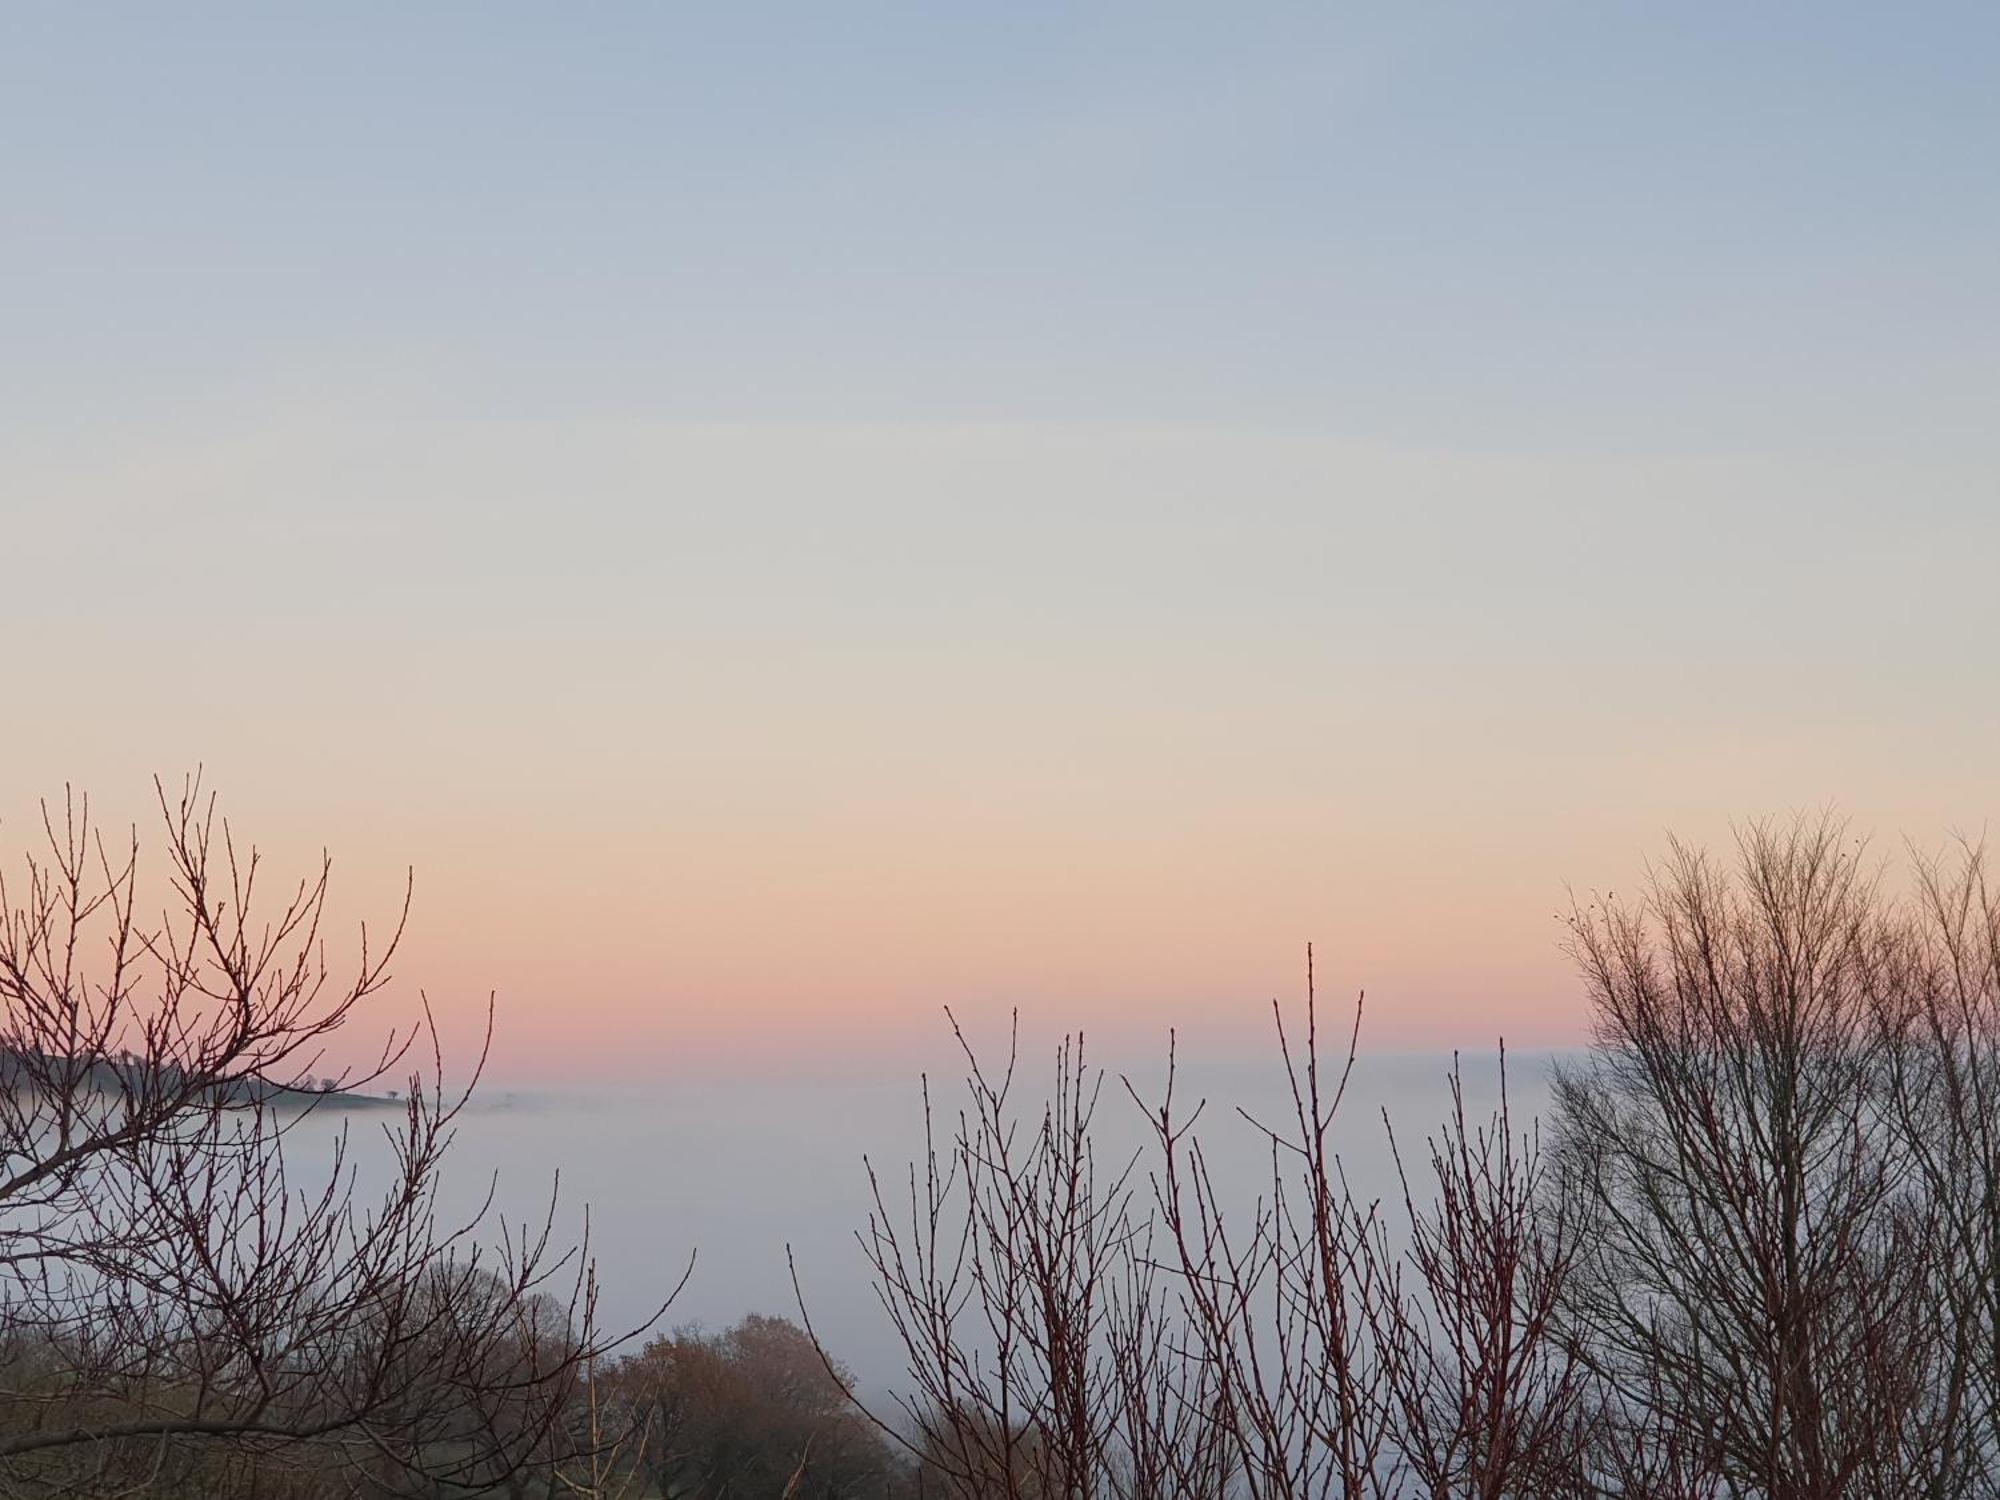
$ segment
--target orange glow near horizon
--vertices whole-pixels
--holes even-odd
[[[1568,892],[1629,886],[1669,832],[1723,844],[1731,820],[1835,802],[1884,845],[1978,827],[1990,798],[1991,697],[1952,690],[1975,677],[1987,601],[1976,511],[1902,559],[1730,511],[1736,571],[1759,582],[1664,622],[1679,578],[1710,563],[1711,517],[1658,522],[1686,497],[1780,484],[1778,468],[1659,460],[1635,477],[1597,461],[1393,453],[1279,434],[1148,429],[582,426],[573,431],[355,419],[245,428],[207,442],[135,436],[104,470],[48,471],[57,493],[124,496],[125,550],[102,554],[95,529],[54,532],[51,568],[97,566],[122,611],[70,626],[62,653],[26,663],[18,701],[42,704],[6,737],[6,843],[18,850],[38,793],[88,787],[106,820],[145,819],[150,774],[202,763],[235,823],[286,870],[333,850],[338,918],[389,910],[407,864],[418,876],[401,1003],[425,989],[460,1049],[497,993],[496,1079],[643,1078],[697,1068],[859,1068],[935,1046],[944,1005],[987,1025],[1017,1006],[1035,1036],[1079,1026],[1149,1056],[1170,1025],[1220,1050],[1263,1045],[1270,999],[1298,999],[1310,940],[1331,1002],[1368,990],[1370,1047],[1564,1046],[1583,1037],[1579,992],[1558,949]],[[262,568],[261,499],[284,482],[335,483],[299,572]],[[364,461],[466,502],[409,513],[338,487]],[[1929,614],[1827,612],[1861,590],[1925,588]],[[1890,477],[1847,465],[1783,482],[1861,498]],[[1580,524],[1612,482],[1638,490],[1622,531]],[[1893,651],[1917,666],[1858,681],[1855,666]]]
[[[151,778],[197,767],[279,871],[335,856],[334,945],[417,874],[413,922],[380,1023],[415,1016],[421,987],[463,1058],[497,996],[492,1078],[512,1085],[726,1071],[866,1070],[950,1051],[941,1008],[1038,1038],[1077,1027],[1147,1057],[1170,1027],[1215,1053],[1263,1049],[1271,999],[1299,1000],[1309,941],[1334,1004],[1367,990],[1370,1048],[1563,1047],[1586,1035],[1580,989],[1560,948],[1570,891],[1629,890],[1671,833],[1720,848],[1740,821],[1833,806],[1891,860],[2000,816],[1999,196],[2000,6],[1815,12],[1748,6],[611,6],[147,6],[33,6],[0,58],[8,111],[0,549],[8,658],[0,707],[0,860],[35,841],[37,798],[85,787],[108,826],[148,821]]]

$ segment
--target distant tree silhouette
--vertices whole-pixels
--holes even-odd
[[[739,1496],[787,1496],[799,1500],[872,1500],[903,1493],[906,1467],[852,1403],[846,1371],[827,1364],[801,1327],[784,1319],[752,1314],[719,1335],[686,1328],[652,1342],[621,1364],[609,1381],[646,1433],[637,1464],[657,1493],[672,1500],[719,1500]]]

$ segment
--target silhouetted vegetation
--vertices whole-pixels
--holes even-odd
[[[1549,1114],[1517,1123],[1506,1096],[1482,1119],[1452,1070],[1449,1113],[1418,1150],[1387,1136],[1401,1189],[1384,1201],[1355,1191],[1340,1155],[1388,1126],[1342,1113],[1360,1049],[1361,1007],[1330,1037],[1309,963],[1303,1010],[1272,1009],[1286,1102],[1279,1118],[1241,1116],[1263,1147],[1255,1184],[1220,1171],[1173,1054],[1157,1091],[1106,1077],[1074,1037],[1057,1047],[1049,1093],[1024,1101],[1017,1048],[992,1069],[966,1041],[962,1099],[936,1114],[926,1084],[924,1153],[897,1177],[876,1175],[862,1250],[906,1367],[900,1391],[869,1407],[809,1324],[753,1315],[717,1334],[685,1327],[629,1350],[597,1329],[588,1257],[556,1246],[551,1219],[491,1236],[436,1221],[436,1186],[467,1091],[450,1092],[428,1017],[359,1068],[325,1074],[324,1041],[385,985],[394,942],[362,939],[349,977],[334,981],[320,942],[328,868],[268,903],[258,864],[194,788],[162,800],[168,912],[140,920],[138,843],[104,844],[79,801],[47,816],[46,847],[0,895],[0,1490],[19,1495],[673,1497],[677,1500],[1225,1500],[1527,1500],[1971,1500],[2000,1493],[2000,910],[1978,849],[1915,865],[1907,890],[1889,891],[1837,821],[1752,827],[1728,866],[1676,844],[1639,898],[1574,910],[1569,937],[1595,1020],[1591,1047],[1558,1070]],[[396,1170],[385,1192],[360,1201],[342,1157],[324,1182],[289,1178],[286,1139],[303,1118],[392,1076],[421,1054],[388,1118]],[[1141,1149],[1101,1161],[1103,1110],[1136,1110]]]
[[[1593,1046],[1558,1076],[1547,1149],[1500,1104],[1491,1120],[1469,1120],[1455,1072],[1452,1113],[1417,1163],[1397,1152],[1400,1203],[1358,1199],[1338,1153],[1360,1137],[1339,1120],[1361,1024],[1329,1044],[1309,975],[1303,1016],[1275,1015],[1290,1112],[1261,1123],[1270,1169],[1261,1189],[1219,1180],[1171,1069],[1159,1098],[1131,1094],[1153,1127],[1142,1159],[1101,1166],[1091,1128],[1107,1082],[1074,1038],[1058,1048],[1051,1095],[1022,1109],[1014,1054],[992,1073],[968,1045],[963,1103],[902,1180],[879,1179],[863,1247],[910,1373],[899,1407],[877,1414],[937,1494],[979,1498],[1366,1497],[1880,1500],[2000,1494],[2000,911],[1977,850],[1918,865],[1912,894],[1887,895],[1840,824],[1822,818],[1749,829],[1730,869],[1677,845],[1639,900],[1576,910],[1571,942],[1596,1018]]]
[[[269,899],[261,863],[191,782],[177,798],[160,791],[165,867],[142,894],[138,835],[115,845],[97,835],[81,798],[44,812],[45,849],[0,883],[0,1308],[0,1488],[10,1494],[430,1494],[511,1488],[574,1457],[578,1379],[610,1345],[596,1329],[585,1256],[554,1245],[551,1222],[515,1228],[496,1249],[437,1219],[435,1190],[466,1090],[451,1093],[430,1023],[388,1034],[368,1065],[320,1079],[325,1042],[386,984],[402,921],[374,941],[364,928],[348,978],[332,976],[322,933],[330,866]],[[382,1193],[358,1199],[342,1147],[324,1180],[296,1181],[288,1171],[287,1140],[303,1120],[415,1059],[424,1061],[386,1122],[395,1171]]]
[[[899,1491],[904,1468],[899,1456],[850,1400],[851,1379],[844,1370],[827,1364],[801,1327],[784,1319],[753,1315],[717,1335],[687,1327],[649,1343],[605,1378],[606,1396],[617,1408],[626,1428],[643,1434],[633,1451],[632,1471],[643,1477],[646,1493],[697,1500],[743,1495],[791,1495],[803,1500],[857,1500]]]

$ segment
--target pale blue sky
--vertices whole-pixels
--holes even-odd
[[[2000,337],[2000,14],[1989,5],[883,5],[12,5],[0,60],[8,422],[91,422],[216,393],[402,388],[491,412],[751,418],[1170,420],[1303,426],[1349,438],[1423,446],[1640,449],[1826,444],[1961,451],[1984,442]]]
[[[203,762],[253,825],[296,847],[348,849],[372,891],[418,864],[420,957],[440,994],[516,997],[515,1074],[591,1063],[570,1022],[578,994],[665,1035],[696,1014],[716,1047],[902,1023],[941,1000],[1139,1019],[1260,1011],[1318,937],[1333,976],[1385,993],[1394,1037],[1564,1041],[1577,1017],[1550,920],[1565,885],[1620,884],[1668,827],[1719,839],[1730,819],[1834,802],[1891,844],[1992,819],[2000,754],[2000,10],[1991,6],[859,5],[19,5],[0,10],[0,542],[13,654],[0,736],[0,818],[69,778],[136,812],[148,774]]]

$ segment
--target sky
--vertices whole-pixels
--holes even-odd
[[[280,869],[332,850],[342,918],[381,912],[413,865],[417,907],[398,973],[462,1040],[496,993],[495,1073],[511,1080],[866,1069],[936,1043],[942,1008],[1150,1042],[1172,1025],[1222,1051],[1260,1035],[1270,998],[1298,994],[1308,940],[1331,993],[1366,991],[1377,1046],[1562,1046],[1584,1035],[1584,1005],[1558,944],[1570,896],[1631,885],[1669,830],[1716,843],[1743,819],[1834,805],[1887,851],[1983,829],[2000,801],[2000,423],[2000,15],[1989,6],[1455,5],[236,6],[9,6],[0,70],[0,604],[12,647],[0,715],[0,844],[27,841],[37,798],[77,783],[112,823],[145,816],[151,778],[196,766]]]

